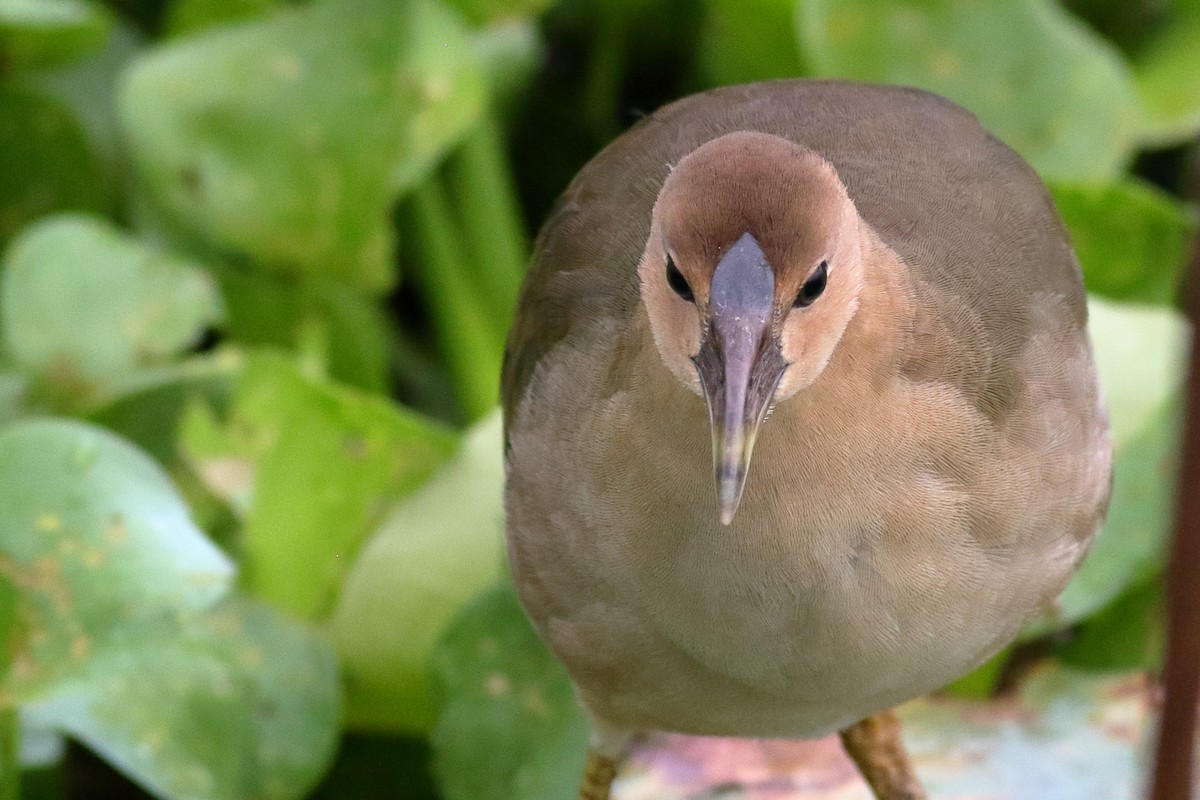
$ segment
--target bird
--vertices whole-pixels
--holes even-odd
[[[879,800],[924,798],[891,708],[945,685],[993,656],[1062,591],[1104,521],[1111,487],[1110,427],[1092,355],[1081,270],[1048,191],[1029,165],[954,102],[918,89],[830,80],[790,79],[714,89],[667,104],[609,144],[569,184],[539,234],[508,339],[502,372],[507,552],[515,590],[535,630],[569,673],[592,729],[580,800],[605,800],[631,741],[649,731],[755,738],[815,738],[835,732]]]

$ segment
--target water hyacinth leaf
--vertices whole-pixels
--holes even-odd
[[[1171,306],[1177,293],[1191,235],[1196,226],[1187,209],[1164,193],[1146,184],[1130,179],[1119,182],[1095,185],[1056,183],[1051,186],[1054,201],[1070,234],[1072,244],[1080,261],[1088,291],[1114,299]]]
[[[949,0],[807,0],[799,5],[798,17],[802,48],[818,75],[921,87],[945,96],[972,111],[989,130],[1028,159],[1043,176],[1066,180],[1101,180],[1114,176],[1126,162],[1133,144],[1137,105],[1131,77],[1116,51],[1050,0],[978,0],[967,5]]]
[[[90,146],[87,136],[69,108],[45,93],[27,88],[0,84],[0,193],[0,255],[9,242],[25,225],[46,214],[60,210],[101,211],[109,204],[109,193],[100,165]]]
[[[447,5],[462,15],[473,25],[481,26],[499,22],[509,22],[536,16],[552,6],[558,0],[447,0]]]
[[[335,0],[283,9],[260,20],[219,28],[160,47],[139,61],[129,73],[120,98],[120,114],[146,197],[172,225],[218,250],[246,254],[259,263],[281,271],[318,275],[370,289],[385,289],[393,283],[393,237],[387,213],[395,198],[419,179],[476,118],[483,104],[484,83],[465,34],[454,18],[433,0]]]
[[[43,67],[63,63],[79,57],[103,43],[111,22],[111,16],[103,6],[89,0],[0,0],[0,63],[21,67]]]
[[[169,37],[194,34],[212,26],[240,22],[262,15],[278,6],[280,0],[178,0],[167,7],[164,29],[165,35]]]
[[[433,655],[434,677],[445,700],[432,736],[435,772],[445,800],[558,800],[576,795],[583,769],[589,728],[567,673],[542,644],[527,621],[511,587],[504,585],[484,594],[458,617]]]
[[[153,793],[176,800],[290,800],[306,795],[332,759],[338,732],[338,683],[336,661],[327,643],[313,631],[265,607],[245,600],[228,600],[207,613],[171,625],[142,631],[91,661],[86,670],[28,708],[32,720],[75,737]]]
[[[242,363],[238,353],[233,351],[224,351],[213,354],[195,357],[173,364],[139,370],[113,390],[112,399],[87,411],[86,418],[119,434],[143,449],[163,464],[170,465],[177,460],[179,423],[186,408],[195,402],[202,401],[208,406],[223,410],[229,401]]]
[[[504,570],[502,489],[503,465],[499,414],[493,414],[469,431],[458,454],[424,485],[398,502],[386,520],[366,543],[346,578],[333,618],[333,631],[338,652],[344,666],[348,725],[360,729],[426,733],[433,724],[436,711],[428,680],[428,657],[446,626],[469,600],[501,578]]]
[[[1126,444],[1143,433],[1146,427],[1171,399],[1178,396],[1187,356],[1188,326],[1183,316],[1174,309],[1115,303],[1091,296],[1088,302],[1088,327],[1105,402],[1109,412],[1113,444],[1118,455]]]
[[[1161,668],[1165,642],[1166,613],[1162,580],[1156,575],[1152,579],[1143,581],[1132,586],[1101,611],[1085,620],[1065,643],[1055,647],[1055,655],[1069,665],[1092,670],[1147,670],[1158,672]]]
[[[297,351],[304,337],[319,339],[323,369],[332,379],[349,386],[383,394],[388,390],[393,331],[391,323],[375,296],[333,282],[297,280],[292,276],[218,264],[212,270],[226,299],[228,335],[242,344],[271,346]]]
[[[15,418],[22,412],[25,402],[25,398],[28,387],[28,377],[23,373],[0,368],[0,426]]]
[[[452,454],[458,438],[451,432],[383,398],[306,377],[290,359],[258,353],[246,360],[226,427],[233,450],[222,450],[208,427],[207,447],[195,448],[206,426],[184,419],[184,448],[198,474],[216,477],[217,485],[231,471],[249,477],[251,489],[243,536],[243,583],[249,591],[296,615],[315,618],[329,612],[336,590],[368,533],[376,527],[394,500],[420,485]]]
[[[1175,3],[1167,25],[1143,47],[1132,61],[1132,68],[1142,107],[1140,138],[1148,145],[1165,145],[1191,137],[1200,129],[1200,86],[1194,78],[1200,71],[1200,3],[1195,0],[1183,0]]]
[[[793,22],[796,6],[795,0],[706,0],[697,54],[699,70],[705,85],[727,85],[803,75],[804,70]]]
[[[26,230],[10,247],[0,285],[0,317],[5,347],[16,363],[41,377],[46,382],[87,397],[120,381],[136,368],[161,362],[192,344],[205,328],[220,319],[221,305],[213,280],[198,266],[135,240],[100,220],[77,215],[49,217]]]
[[[11,699],[32,698],[62,679],[86,669],[90,660],[106,651],[123,628],[170,613],[208,608],[228,590],[233,565],[196,528],[176,491],[162,471],[148,456],[106,431],[76,421],[43,419],[16,422],[0,431],[0,508],[0,582],[15,604],[15,627],[9,633],[10,649],[0,690]]]
[[[494,110],[504,114],[513,106],[532,81],[535,73],[546,59],[545,46],[537,27],[530,19],[515,19],[495,23],[486,27],[471,32],[473,46],[483,67],[485,76],[489,84],[490,107]]]

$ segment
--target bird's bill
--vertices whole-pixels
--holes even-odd
[[[699,352],[694,361],[709,412],[713,444],[713,456],[719,516],[723,525],[732,523],[744,491],[755,441],[786,366],[773,330],[774,275],[757,242],[747,233],[719,260],[711,285],[708,307],[708,324]]]

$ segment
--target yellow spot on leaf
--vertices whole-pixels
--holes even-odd
[[[82,558],[84,565],[90,568],[95,568],[101,566],[105,560],[105,555],[104,551],[97,547],[93,547],[87,549],[84,553]]]
[[[511,685],[509,679],[505,675],[498,673],[492,673],[486,677],[485,687],[487,694],[492,697],[497,698],[505,696],[511,691]]]
[[[105,527],[103,534],[104,538],[107,543],[115,545],[123,543],[127,540],[129,536],[127,527],[124,521],[121,517],[117,516],[111,519]]]
[[[260,648],[255,646],[251,646],[243,649],[239,655],[239,659],[242,665],[248,668],[257,668],[262,666],[265,662],[265,652]]]
[[[549,717],[552,711],[541,691],[536,687],[529,687],[522,695],[522,701],[524,708],[533,714],[540,717]]]
[[[74,638],[70,647],[70,654],[73,659],[80,660],[84,658],[90,653],[91,645],[91,640],[86,636],[80,635]]]
[[[40,514],[36,519],[36,524],[38,529],[46,533],[56,532],[62,528],[62,520],[59,515],[52,513]]]

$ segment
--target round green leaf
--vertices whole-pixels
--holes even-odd
[[[147,456],[106,431],[74,421],[47,419],[17,422],[0,431],[0,579],[0,594],[8,593],[15,611],[0,693],[19,699],[33,697],[66,675],[85,669],[91,658],[109,646],[115,634],[144,620],[210,606],[228,589],[233,565],[195,527],[185,506],[161,469]]]
[[[1109,412],[1114,447],[1118,453],[1130,441],[1143,433],[1146,427],[1172,398],[1177,397],[1185,367],[1189,329],[1185,319],[1174,309],[1114,303],[1093,297],[1088,302],[1088,326],[1105,401]]]
[[[1200,127],[1200,83],[1195,76],[1200,73],[1200,3],[1195,0],[1176,1],[1168,25],[1144,47],[1132,61],[1133,72],[1141,101],[1143,116],[1140,137],[1148,144],[1161,146],[1192,137]]]
[[[102,44],[109,28],[111,17],[103,7],[87,0],[0,0],[0,64],[7,63],[19,66],[46,66],[71,60]]]
[[[528,623],[512,589],[506,584],[486,593],[464,611],[447,632],[434,654],[433,669],[444,704],[432,735],[436,773],[445,800],[558,800],[576,796],[584,765],[589,727],[566,671],[547,650]]]
[[[250,494],[242,540],[245,588],[298,616],[319,617],[329,612],[342,579],[365,540],[397,498],[423,484],[452,453],[458,438],[453,433],[383,398],[307,378],[288,359],[261,355],[249,359],[243,369],[226,429],[213,431],[202,416],[192,415],[184,422],[184,445],[198,473],[212,478],[218,489],[229,472],[249,477]]]
[[[28,714],[38,725],[54,728],[75,737],[154,794],[174,800],[294,800],[307,794],[333,758],[338,732],[338,683],[336,661],[329,645],[314,632],[264,607],[243,601],[227,601],[207,614],[139,633],[91,661],[86,670],[28,708]]]
[[[217,250],[243,253],[276,270],[321,275],[371,289],[387,288],[393,281],[390,207],[470,125],[482,108],[485,84],[461,25],[434,0],[334,0],[285,10],[261,20],[219,28],[157,48],[132,68],[121,93],[120,114],[146,196],[169,224]]]
[[[976,0],[967,4],[950,0],[807,0],[799,5],[799,28],[805,52],[820,75],[914,86],[944,95],[976,114],[982,124],[1029,160],[1045,176],[1064,179],[1101,180],[1119,172],[1130,153],[1136,121],[1136,99],[1129,73],[1116,51],[1067,14],[1053,0]]]
[[[441,633],[462,606],[503,574],[502,494],[503,476],[499,414],[494,414],[470,431],[458,456],[422,487],[402,500],[362,550],[348,575],[333,618],[333,632],[346,674],[348,721],[356,728],[425,732],[433,723],[435,710],[428,683],[428,657]]]
[[[0,254],[12,238],[26,225],[41,216],[59,210],[101,211],[108,205],[109,196],[102,169],[90,146],[85,133],[69,109],[46,94],[28,89],[0,84],[0,182]]]
[[[1113,299],[1171,305],[1175,300],[1195,223],[1185,208],[1171,197],[1148,185],[1134,180],[1096,185],[1059,183],[1051,184],[1052,193],[1082,267],[1088,291]]]
[[[213,281],[202,269],[126,236],[103,221],[72,215],[49,218],[28,229],[10,247],[0,285],[0,319],[6,348],[16,362],[51,383],[86,395],[116,383],[137,367],[161,361],[190,345],[205,327],[220,318],[220,302]]]

